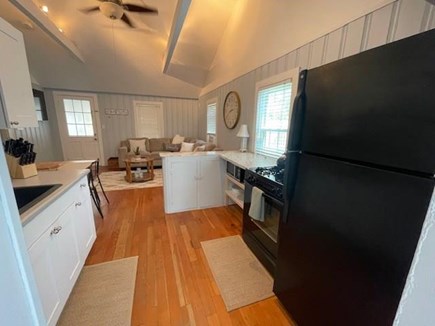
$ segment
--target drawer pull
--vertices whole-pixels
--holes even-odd
[[[62,227],[60,226],[56,227],[54,227],[52,231],[51,230],[50,235],[58,234],[62,229]]]
[[[78,203],[75,203],[76,208],[77,207],[82,205],[82,203],[80,202],[76,202]]]
[[[80,188],[85,188],[86,186],[86,184],[80,184]]]

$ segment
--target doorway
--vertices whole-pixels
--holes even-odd
[[[65,93],[54,92],[54,95],[59,128],[61,139],[63,154],[65,160],[92,160],[99,159],[104,163],[103,147],[101,133],[101,127],[98,110],[97,96],[93,94]]]

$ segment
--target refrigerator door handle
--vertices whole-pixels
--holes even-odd
[[[305,87],[307,76],[307,70],[302,70],[299,75],[299,80],[297,94],[294,101],[291,120],[289,130],[290,131],[288,147],[289,151],[300,150],[301,146],[302,130],[305,112]]]
[[[283,188],[284,196],[284,202],[282,214],[282,220],[284,224],[288,224],[288,217],[290,206],[290,204],[294,194],[297,175],[298,164],[301,152],[297,151],[292,151],[290,150],[286,152],[286,164],[284,178],[284,184]]]

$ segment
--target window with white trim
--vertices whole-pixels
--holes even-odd
[[[291,109],[293,98],[293,93],[296,89],[299,69],[298,68],[289,72],[278,75],[261,82],[257,83],[257,90],[256,94],[257,106],[255,136],[255,152],[263,155],[274,157],[278,157],[285,152],[287,144],[288,136],[289,123],[291,115]]]
[[[207,107],[207,141],[213,142],[214,143],[216,139],[216,135],[217,107],[217,103],[215,100],[213,101],[208,102]]]

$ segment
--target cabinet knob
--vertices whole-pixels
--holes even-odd
[[[86,184],[80,184],[80,188],[85,188],[86,186]]]
[[[78,203],[75,203],[76,208],[77,207],[82,205],[82,203],[80,202],[76,202]]]
[[[52,231],[51,230],[50,235],[58,234],[62,229],[62,227],[60,226],[56,226],[58,227],[54,227]]]

